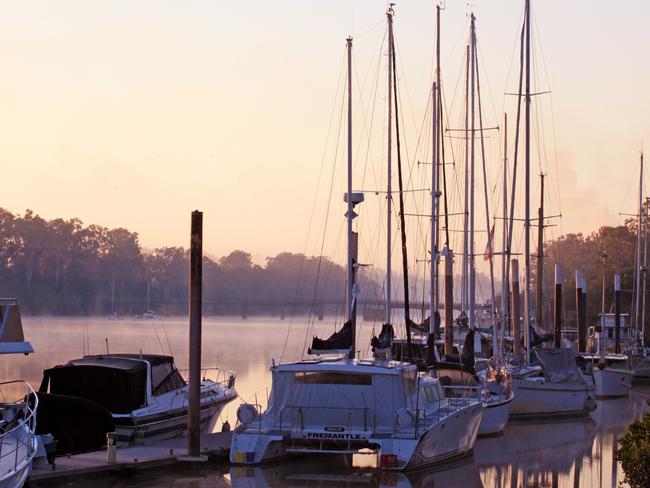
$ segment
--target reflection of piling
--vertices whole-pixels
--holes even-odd
[[[324,306],[321,302],[317,305],[318,321],[323,321],[324,319]]]
[[[285,310],[284,306],[281,310],[280,315],[281,320],[285,320]]]
[[[445,354],[450,355],[452,354],[453,346],[453,268],[453,253],[448,249],[444,256],[445,267],[444,270],[445,274],[444,285],[444,301],[445,345]]]
[[[583,280],[582,273],[578,268],[575,271],[576,295],[576,324],[577,328],[578,350],[580,352],[586,352],[586,325],[583,320],[584,299],[583,288]]]
[[[198,457],[200,453],[200,384],[201,356],[202,272],[202,212],[192,211],[191,228],[190,261],[190,311],[189,356],[189,385],[188,440],[188,456],[193,457]]]
[[[247,303],[242,305],[241,313],[241,317],[243,320],[247,319],[248,307]]]
[[[620,353],[620,336],[621,322],[620,318],[621,304],[621,296],[620,275],[616,273],[614,286],[615,288],[615,349],[615,353]]]
[[[557,348],[561,347],[562,321],[562,284],[563,276],[562,269],[560,264],[555,264],[555,288],[554,311],[554,325],[555,347]]]
[[[521,345],[520,305],[519,279],[518,264],[518,260],[513,258],[511,269],[512,274],[511,279],[512,292],[511,293],[512,301],[511,312],[513,336],[513,350],[515,358],[519,361],[522,356]]]

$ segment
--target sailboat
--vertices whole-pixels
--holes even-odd
[[[36,432],[36,416],[38,408],[38,399],[34,390],[29,383],[21,380],[0,382],[0,392],[2,399],[0,406],[0,488],[17,488],[23,486],[31,471],[33,462],[39,446],[39,441]],[[1,299],[0,304],[0,354],[29,354],[33,352],[31,344],[25,340],[17,301],[12,299]]]
[[[584,414],[596,407],[592,396],[593,386],[588,383],[577,367],[571,350],[562,348],[535,348],[534,353],[539,365],[531,365],[533,351],[531,347],[530,298],[530,284],[531,280],[530,265],[530,133],[531,126],[530,115],[531,100],[530,81],[530,32],[530,0],[526,0],[524,27],[522,34],[521,47],[525,52],[525,91],[523,95],[525,103],[525,255],[524,259],[525,279],[523,315],[526,353],[525,366],[512,371],[512,384],[515,396],[511,409],[511,416],[558,416]],[[520,77],[519,99],[522,94]],[[513,314],[519,313],[513,309]]]
[[[263,413],[256,405],[244,404],[238,410],[238,425],[233,434],[229,461],[235,464],[254,465],[298,454],[319,455],[363,454],[374,456],[380,469],[400,470],[434,464],[472,450],[483,412],[482,403],[470,398],[448,399],[438,379],[418,372],[414,364],[386,359],[361,359],[356,357],[356,306],[359,289],[356,285],[358,236],[352,229],[352,221],[355,217],[354,208],[363,201],[363,195],[352,191],[352,96],[351,91],[352,37],[346,41],[348,72],[347,78],[348,116],[347,190],[344,200],[347,205],[347,288],[346,322],[341,330],[325,340],[315,338],[309,351],[319,357],[293,363],[273,364],[271,368],[272,387],[267,408]],[[387,12],[390,37],[393,11],[391,5]]]

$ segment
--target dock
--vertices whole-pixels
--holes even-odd
[[[150,474],[154,471],[170,469],[177,467],[197,464],[204,465],[205,463],[190,461],[183,458],[187,453],[187,438],[176,438],[132,446],[117,448],[116,463],[107,463],[107,450],[103,450],[58,457],[54,465],[35,466],[29,479],[30,486],[58,486],[62,484],[93,480],[106,480],[132,477],[141,472]],[[201,454],[211,463],[226,464],[229,454],[232,432],[201,434]]]

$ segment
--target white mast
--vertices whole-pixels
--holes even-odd
[[[465,169],[464,192],[464,209],[463,232],[463,262],[461,290],[461,311],[464,315],[467,310],[468,256],[468,234],[469,190],[469,128],[468,124],[469,110],[469,55],[469,44],[466,49],[466,77],[465,132]]]
[[[507,324],[508,295],[508,282],[506,262],[510,259],[508,255],[507,232],[507,146],[507,113],[504,113],[504,141],[503,164],[503,222],[502,237],[503,241],[502,268],[502,281],[501,304],[501,334],[499,338],[501,340]],[[498,347],[499,359],[502,351]]]
[[[392,26],[393,14],[392,4],[387,10],[388,32],[389,36],[388,43],[388,111],[387,158],[387,251],[386,274],[386,306],[385,323],[391,324],[392,306],[391,254],[392,252],[392,183],[392,82],[392,68],[393,30]]]
[[[346,215],[347,219],[347,320],[351,321],[353,317],[353,264],[352,233],[352,225],[354,216],[353,211],[352,186],[352,98],[351,65],[352,43],[352,37],[348,37],[346,41],[348,69],[347,89],[348,91],[348,121],[347,170],[348,174],[347,179],[347,211]],[[352,349],[354,352],[354,343]]]
[[[470,50],[471,68],[471,166],[470,189],[470,216],[469,237],[470,241],[469,248],[469,317],[469,325],[473,330],[476,326],[475,319],[475,242],[474,235],[475,231],[474,224],[475,190],[475,73],[476,69],[475,48],[476,37],[475,34],[475,18],[472,12],[471,17],[471,27],[470,38],[471,46]]]
[[[644,225],[643,264],[643,277],[642,300],[641,323],[641,344],[644,349],[645,347],[645,316],[646,286],[647,264],[647,250],[648,228],[648,205],[650,205],[650,199],[646,197],[646,204],[644,214]]]
[[[440,194],[438,186],[437,136],[438,95],[436,82],[433,82],[432,91],[432,195],[431,202],[432,206],[431,213],[431,237],[430,252],[431,256],[430,267],[431,282],[430,287],[430,314],[429,333],[434,332],[435,322],[435,313],[438,307],[437,299],[438,295],[436,283],[436,275],[435,271],[438,258],[437,252],[438,226],[438,222],[437,217],[438,213],[438,201]]]
[[[525,13],[525,43],[526,47],[525,82],[525,184],[525,273],[524,296],[524,332],[527,364],[530,365],[531,360],[530,341],[530,247],[530,105],[531,101],[530,96],[530,0],[526,0]]]

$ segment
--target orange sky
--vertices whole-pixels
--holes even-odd
[[[347,34],[354,35],[356,67],[365,107],[370,99],[369,79],[375,76],[378,49],[384,30],[385,3],[376,1],[277,2],[141,1],[94,2],[65,0],[57,1],[3,2],[0,30],[0,159],[5,175],[0,205],[16,213],[31,208],[45,217],[80,217],[84,222],[126,227],[139,233],[144,246],[187,245],[191,209],[205,211],[205,251],[220,256],[238,248],[250,251],[259,260],[283,250],[317,253],[327,192],[322,180],[309,242],[307,234],[321,167],[327,168],[326,145],[331,109],[340,101],[336,96]],[[589,232],[600,224],[621,222],[618,212],[633,212],[638,173],[638,153],[643,141],[650,139],[650,69],[646,61],[650,35],[646,25],[650,5],[639,0],[622,2],[545,0],[534,2],[540,90],[551,88],[554,124],[543,125],[546,159],[541,163],[557,196],[549,205],[565,215],[548,237],[564,232]],[[512,111],[512,100],[504,100],[503,92],[514,90],[513,51],[522,13],[522,1],[478,0],[472,2],[477,21],[487,124],[500,123],[503,110]],[[406,140],[415,148],[419,123],[423,120],[431,77],[435,2],[411,0],[397,4],[395,22],[401,89],[405,100]],[[458,82],[467,30],[466,2],[448,1],[443,18],[443,55],[446,90],[454,90]],[[491,176],[498,172],[499,135],[495,134],[490,153]],[[342,218],[341,191],[336,186],[330,215]],[[385,126],[382,95],[377,97],[376,131]],[[355,118],[361,147],[362,118]]]

